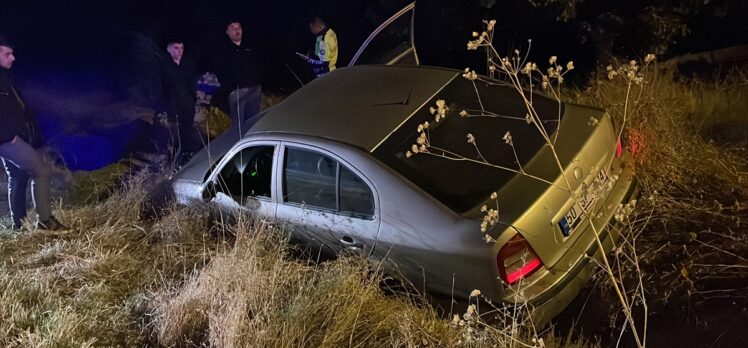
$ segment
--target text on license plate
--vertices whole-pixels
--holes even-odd
[[[567,212],[558,224],[561,229],[561,231],[565,238],[569,237],[585,216],[585,211],[589,211],[594,201],[594,190],[587,190],[581,199],[576,202]],[[608,180],[610,179],[608,174],[607,169],[603,169],[598,172],[595,178],[592,186],[603,187],[606,185]]]

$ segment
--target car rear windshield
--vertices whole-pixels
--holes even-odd
[[[471,81],[458,77],[398,128],[374,150],[373,155],[457,213],[462,214],[479,204],[510,180],[514,172],[494,167],[501,166],[517,170],[531,159],[545,143],[536,126],[526,121],[528,111],[523,100],[514,88],[477,81]],[[538,95],[533,95],[533,106],[541,118],[547,134],[551,134],[557,127],[562,108],[557,102]],[[428,133],[431,147],[429,154],[416,154],[409,158],[405,155],[417,141],[419,134],[416,128],[425,121],[430,122]],[[436,100],[444,100],[449,109],[445,119],[436,123],[430,108],[437,108]],[[508,131],[511,135],[513,147],[504,139]],[[474,144],[468,143],[468,133],[475,138]],[[471,116],[465,117],[459,115],[464,109]],[[487,162],[494,166],[477,163],[472,161]]]

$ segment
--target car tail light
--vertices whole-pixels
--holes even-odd
[[[622,154],[622,143],[620,137],[617,139],[616,146],[616,156],[617,158],[621,158]]]
[[[543,266],[542,262],[526,240],[519,234],[517,234],[502,247],[497,256],[497,263],[501,279],[508,285],[514,285],[522,279],[527,278]]]

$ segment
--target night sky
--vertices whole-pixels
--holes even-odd
[[[307,50],[313,40],[307,26],[308,19],[316,15],[324,17],[337,33],[340,41],[340,66],[346,63],[370,31],[381,21],[410,1],[404,0],[357,0],[335,1],[286,0],[280,1],[259,0],[177,1],[120,0],[108,1],[78,0],[61,1],[47,0],[3,0],[0,11],[0,30],[16,42],[18,60],[15,68],[20,73],[30,71],[93,71],[116,81],[118,74],[125,73],[134,33],[146,33],[161,43],[170,36],[185,39],[187,54],[197,57],[209,54],[209,48],[215,40],[223,39],[224,22],[229,18],[241,19],[245,25],[245,34],[262,45],[267,63],[269,88],[287,88],[286,81],[292,75],[277,70],[286,70],[285,63],[299,70],[305,69],[292,52]],[[479,55],[465,51],[465,44],[471,31],[480,29],[480,19],[494,18],[499,20],[496,47],[507,52],[514,48],[523,48],[530,37],[534,41],[532,54],[543,60],[552,54],[573,59],[581,70],[593,64],[593,47],[579,33],[578,24],[558,21],[556,15],[533,8],[527,0],[497,1],[489,8],[476,5],[487,1],[420,0],[417,6],[417,45],[425,63],[463,68],[468,65],[480,65]],[[705,50],[748,42],[748,33],[742,20],[748,13],[748,5],[735,5],[723,17],[698,16],[688,23],[692,33],[673,46],[673,53]],[[624,28],[620,31],[633,31],[637,28]]]

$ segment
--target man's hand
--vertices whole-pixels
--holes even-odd
[[[15,135],[11,142],[11,144],[16,144],[22,141],[22,139],[17,135]]]

